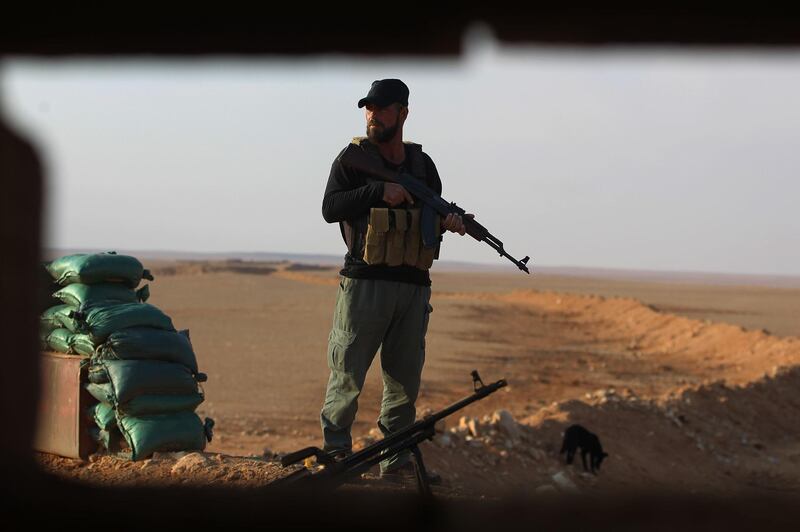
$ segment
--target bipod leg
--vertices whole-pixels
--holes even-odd
[[[424,465],[422,454],[417,445],[414,445],[411,449],[415,459],[415,470],[420,494],[425,497],[428,497],[432,495],[428,479],[428,475]]]

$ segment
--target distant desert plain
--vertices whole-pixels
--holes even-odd
[[[596,275],[585,272],[523,274],[509,265],[508,272],[432,269],[433,295],[422,388],[417,404],[419,417],[472,393],[471,370],[477,369],[485,382],[506,378],[508,387],[450,417],[433,440],[422,445],[427,465],[445,478],[437,492],[455,497],[498,497],[512,493],[654,489],[679,492],[797,494],[800,485],[800,281],[746,283],[746,278],[715,282],[712,275],[703,278]],[[209,377],[203,385],[206,398],[197,413],[215,419],[214,440],[186,468],[177,466],[186,456],[163,453],[143,462],[129,462],[110,456],[93,456],[89,463],[41,454],[38,459],[45,471],[90,482],[117,484],[181,483],[261,486],[287,473],[277,462],[279,455],[321,442],[319,420],[328,374],[326,355],[339,276],[337,266],[283,261],[229,260],[157,260],[142,260],[155,276],[149,301],[171,316],[177,329],[189,329],[200,367]],[[597,433],[608,456],[598,475],[584,474],[579,457],[568,467],[559,453],[563,430],[575,422]],[[378,353],[368,374],[353,432],[357,448],[374,441],[381,396],[380,357]],[[380,484],[373,474],[346,489]]]

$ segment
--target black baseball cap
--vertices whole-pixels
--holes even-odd
[[[383,80],[377,80],[373,82],[367,96],[358,101],[358,107],[361,108],[370,103],[374,104],[380,107],[386,107],[393,103],[399,103],[404,106],[408,106],[409,89],[400,79],[385,79]]]

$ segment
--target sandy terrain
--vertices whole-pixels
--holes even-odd
[[[470,371],[477,368],[486,382],[506,377],[510,386],[491,396],[448,420],[446,432],[423,446],[427,462],[447,479],[441,494],[495,497],[513,491],[587,491],[656,487],[682,491],[797,493],[800,483],[800,372],[792,369],[800,360],[800,289],[633,281],[534,275],[436,272],[419,411],[441,408],[471,393]],[[108,456],[85,463],[41,455],[41,462],[48,471],[96,483],[226,483],[261,486],[283,474],[273,456],[320,442],[318,417],[328,373],[325,356],[338,279],[336,270],[277,263],[162,263],[147,264],[156,274],[150,301],[171,316],[177,328],[189,328],[202,371],[210,376],[204,387],[207,399],[197,412],[215,418],[215,439],[201,456],[164,455],[147,462],[129,463]],[[564,427],[579,422],[598,434],[609,456],[599,476],[583,475],[579,466],[564,467],[558,454]],[[362,446],[374,436],[381,389],[378,358],[368,376],[354,432]],[[505,409],[517,420],[512,426],[490,421],[493,412]]]

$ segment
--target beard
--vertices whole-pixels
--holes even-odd
[[[398,129],[398,124],[396,123],[393,127],[387,128],[380,122],[375,121],[370,124],[380,126],[372,129],[369,124],[367,127],[367,136],[369,140],[378,143],[385,143],[391,141],[397,133]]]

